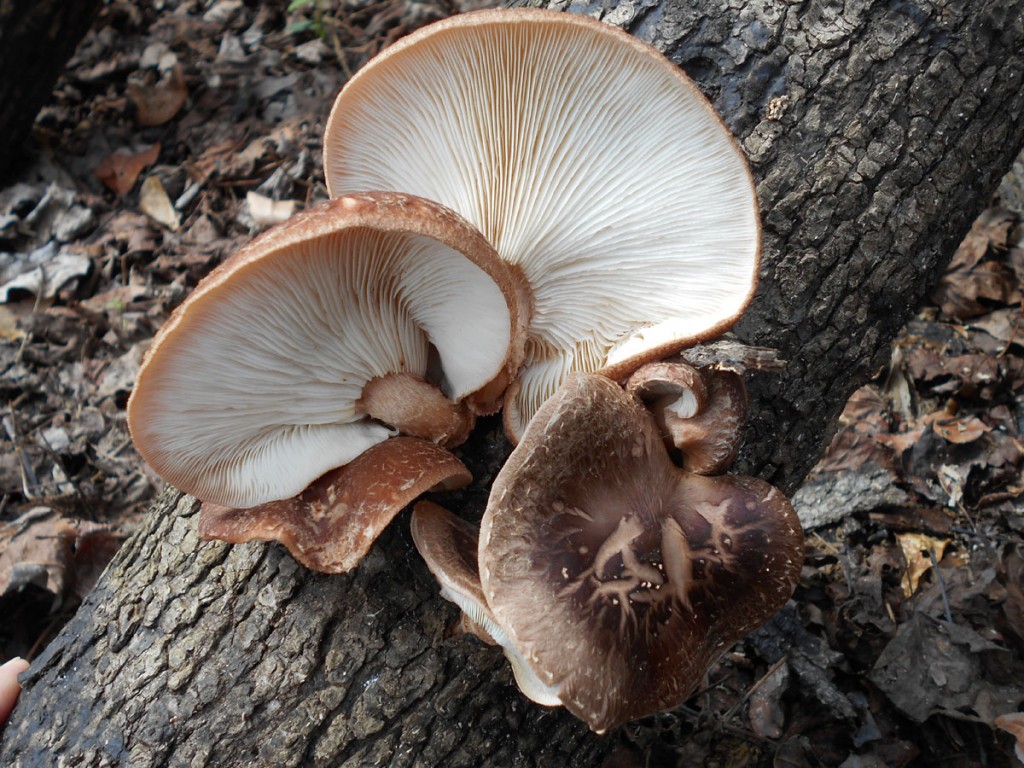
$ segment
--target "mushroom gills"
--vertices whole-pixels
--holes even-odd
[[[572,371],[600,371],[617,380],[642,364],[719,335],[735,322],[753,295],[759,264],[760,224],[755,188],[742,150],[694,83],[660,52],[617,28],[579,15],[529,9],[495,9],[460,15],[419,30],[384,50],[350,79],[335,101],[324,135],[324,169],[331,196],[362,189],[398,189],[441,202],[476,226],[513,270],[527,321],[524,366],[505,398],[505,430],[517,442],[534,413]]]
[[[294,497],[324,473],[348,463],[375,444],[389,440],[398,429],[450,446],[462,440],[473,424],[467,403],[516,366],[517,300],[505,266],[481,235],[453,212],[432,202],[394,193],[363,193],[318,205],[263,233],[203,280],[160,331],[143,364],[128,407],[130,430],[142,457],[169,483],[210,503],[239,509]],[[445,391],[426,383],[429,374]]]

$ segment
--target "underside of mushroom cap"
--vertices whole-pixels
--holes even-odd
[[[478,232],[452,212],[432,202],[394,193],[368,193],[335,200],[294,217],[254,240],[205,279],[160,331],[142,366],[128,409],[130,430],[141,455],[166,481],[206,501],[232,507],[248,507],[296,495],[322,473],[344,464],[394,433],[392,427],[369,418],[356,407],[368,382],[394,374],[426,375],[435,352],[440,364],[439,386],[450,400],[461,401],[514,371],[515,291],[502,262]]]
[[[602,370],[617,379],[641,364],[722,332],[734,322],[749,301],[756,281],[760,242],[759,214],[751,176],[738,146],[693,83],[657,51],[620,30],[585,17],[535,10],[493,10],[461,15],[422,29],[386,50],[352,78],[337,99],[324,136],[325,174],[332,195],[365,188],[395,188],[440,201],[465,216],[528,281],[533,303],[524,366],[516,394],[506,400],[506,428],[516,440],[534,412],[571,370]]]
[[[541,409],[496,479],[482,523],[478,558],[484,594],[495,619],[543,683],[558,690],[562,703],[597,732],[680,703],[696,688],[711,663],[730,645],[781,607],[792,593],[801,571],[802,530],[790,504],[780,492],[758,478],[706,477],[679,470],[671,462],[651,416],[618,386],[601,376],[575,373]]]

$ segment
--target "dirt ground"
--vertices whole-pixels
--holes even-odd
[[[202,276],[249,237],[325,195],[319,152],[323,126],[334,96],[347,77],[384,45],[425,23],[487,2],[307,2],[247,4],[239,0],[158,0],[145,4],[111,0],[82,44],[35,125],[39,154],[26,159],[0,194],[0,584],[0,657],[35,655],[61,627],[161,486],[136,455],[126,431],[124,408],[143,352],[159,325]],[[1024,715],[1013,715],[1024,700],[1024,489],[1021,434],[1024,429],[1024,241],[1024,167],[975,225],[925,309],[904,329],[886,370],[851,399],[830,452],[794,500],[808,531],[803,577],[794,601],[771,625],[740,644],[713,670],[705,689],[680,710],[621,728],[616,765],[799,766],[1013,766],[1015,725],[1024,745]],[[778,629],[801,642],[781,648]]]

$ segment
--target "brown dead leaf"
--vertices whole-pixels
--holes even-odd
[[[139,209],[158,223],[175,232],[180,226],[180,218],[159,178],[151,175],[145,179],[140,190]]]
[[[933,714],[943,714],[954,719],[991,723],[1002,713],[1013,710],[1024,695],[1024,690],[1005,674],[999,675],[995,670],[1007,670],[1007,650],[966,626],[936,620],[916,611],[906,622],[900,624],[896,634],[879,656],[869,678],[892,703],[915,721],[923,722]]]
[[[136,107],[136,121],[142,126],[154,126],[166,124],[177,114],[184,105],[188,97],[188,91],[180,64],[177,64],[155,84],[149,85],[138,82],[130,82],[127,87],[129,97]]]
[[[1024,344],[1024,316],[1022,316],[1022,308],[1018,306],[995,310],[971,322],[969,327],[981,330],[1001,343],[1004,349],[1011,344]]]
[[[907,533],[897,535],[897,540],[900,545],[907,565],[901,583],[905,597],[911,597],[917,590],[921,577],[932,568],[932,561],[931,554],[934,553],[935,561],[941,560],[949,541],[932,537],[919,533]]]
[[[993,262],[985,262],[969,270],[955,270],[944,275],[932,296],[932,300],[939,305],[946,316],[961,319],[977,317],[991,311],[994,305],[1003,305],[1019,302],[1021,297],[1018,287],[1016,276],[1008,266]]]
[[[1024,763],[1024,713],[1020,712],[1015,712],[997,717],[994,722],[995,726],[1011,734],[1016,739],[1015,748],[1015,754],[1020,761]]]
[[[0,595],[34,583],[60,598],[73,591],[80,596],[91,588],[96,578],[120,544],[120,537],[113,533],[109,526],[88,521],[68,519],[48,507],[36,507],[10,523],[0,526]]]
[[[961,243],[951,261],[950,269],[973,268],[992,252],[1004,253],[1010,244],[1010,237],[1015,225],[1016,217],[1012,212],[996,207],[990,207],[983,212],[974,223],[970,231]]]
[[[906,431],[887,435],[878,435],[874,438],[879,443],[892,449],[897,455],[901,455],[914,446],[921,438],[925,430],[923,426]]]
[[[147,149],[135,152],[127,148],[119,148],[109,155],[96,169],[95,175],[101,182],[118,195],[122,195],[131,190],[142,170],[156,162],[160,149],[160,143],[155,143]]]
[[[1019,302],[1021,297],[1018,280],[1013,268],[1004,262],[1011,245],[1010,241],[1017,219],[1014,213],[998,208],[990,208],[977,219],[973,227],[956,252],[949,268],[931,296],[947,317],[970,318],[984,315],[993,309],[993,304],[1002,305]]]
[[[935,433],[947,441],[960,444],[973,442],[992,430],[991,428],[975,416],[945,416],[943,412],[939,412],[923,419],[923,423],[931,423]]]

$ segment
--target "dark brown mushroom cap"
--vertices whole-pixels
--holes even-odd
[[[371,447],[351,462],[327,473],[315,481],[298,496],[245,509],[237,509],[204,502],[200,513],[199,532],[203,538],[239,543],[255,540],[275,540],[281,542],[300,563],[316,571],[338,574],[353,569],[369,550],[376,538],[400,510],[424,492],[440,485],[446,490],[462,486],[471,481],[471,475],[461,461],[446,450],[428,441],[400,436]]]
[[[645,403],[653,415],[667,443],[679,452],[684,469],[699,474],[711,475],[724,472],[731,464],[739,447],[748,412],[748,400],[743,378],[739,373],[729,370],[710,368],[698,370],[684,363],[674,362],[660,362],[643,366],[628,379],[625,389]]]
[[[709,666],[727,647],[766,619],[790,598],[801,569],[802,530],[790,504],[780,492],[759,479],[740,477],[704,477],[680,470],[672,464],[651,415],[625,391],[601,376],[575,373],[541,408],[495,481],[481,528],[479,562],[484,594],[496,619],[541,681],[555,689],[563,704],[598,733],[637,717],[676,706],[691,694]]]

